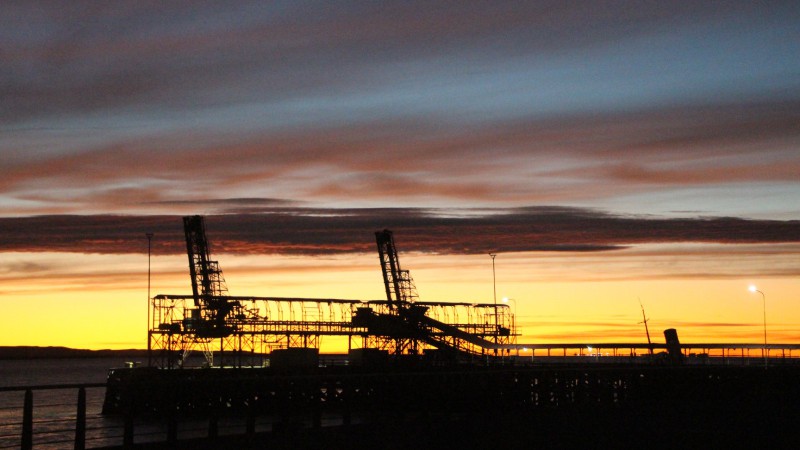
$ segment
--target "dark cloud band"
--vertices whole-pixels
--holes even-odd
[[[402,251],[444,254],[476,254],[492,252],[569,251],[607,251],[637,244],[688,242],[727,243],[775,243],[800,242],[800,221],[753,220],[723,217],[701,218],[668,218],[617,216],[600,211],[574,208],[540,207],[473,211],[463,210],[399,208],[395,209],[321,209],[294,207],[262,207],[258,203],[247,213],[242,213],[242,200],[232,202],[238,213],[208,216],[205,222],[214,253],[323,255],[373,251],[374,231],[386,228],[393,229]],[[45,251],[114,254],[146,252],[145,232],[154,232],[153,252],[159,254],[179,254],[185,251],[180,216],[71,216],[63,215],[0,219],[0,251],[41,252]]]

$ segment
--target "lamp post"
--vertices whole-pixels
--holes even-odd
[[[494,331],[495,337],[495,343],[497,343],[499,339],[498,321],[497,312],[496,286],[495,259],[497,255],[496,253],[488,253],[492,260],[493,284],[494,313],[495,319],[495,327]],[[495,351],[496,354],[496,348]]]
[[[531,348],[531,354],[530,363],[533,364],[534,360],[534,350],[535,349]],[[524,352],[525,352],[529,349],[527,347],[523,347],[522,350]]]
[[[763,319],[764,341],[764,349],[763,349],[765,368],[766,368],[768,364],[767,349],[767,343],[766,320],[766,305],[765,294],[754,285],[750,285],[749,288],[750,292],[757,293],[761,294],[762,298],[763,306]]]
[[[150,355],[151,344],[150,341],[150,330],[151,320],[150,316],[151,278],[151,245],[154,234],[149,231],[146,235],[148,242],[148,276],[147,299],[147,338],[148,360],[148,366],[151,366]]]

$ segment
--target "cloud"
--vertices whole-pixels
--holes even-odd
[[[235,213],[206,216],[206,228],[213,252],[240,254],[285,254],[316,255],[373,252],[375,231],[390,227],[395,233],[398,245],[403,251],[445,254],[481,254],[491,252],[567,251],[606,251],[639,244],[691,242],[743,244],[750,243],[800,243],[800,221],[747,220],[735,218],[686,218],[626,217],[593,210],[557,207],[536,207],[488,210],[430,209],[403,208],[393,209],[332,209],[285,206],[273,199],[249,201],[242,199],[223,200],[217,199],[208,202],[217,206],[227,203]],[[181,218],[176,216],[43,216],[0,219],[0,251],[11,252],[141,253],[146,232],[154,232],[153,249],[154,254],[180,254],[185,252]]]
[[[234,8],[223,2],[202,2],[189,7],[152,2],[120,5],[75,1],[55,11],[34,1],[2,5],[4,80],[0,90],[7,108],[0,115],[4,122],[20,123],[36,118],[126,110],[149,110],[164,118],[179,112],[189,113],[252,102],[284,103],[288,100],[330,98],[345,94],[350,104],[384,98],[385,103],[407,101],[405,86],[441,95],[454,86],[482,84],[478,98],[490,100],[503,92],[496,80],[514,81],[515,69],[531,60],[545,66],[566,59],[559,67],[605,68],[595,55],[642,40],[650,52],[691,39],[696,28],[712,36],[703,41],[713,53],[730,27],[742,35],[771,26],[778,29],[797,16],[790,2],[771,2],[767,5],[724,2],[724,6],[675,1],[652,3],[607,0],[588,8],[578,2],[524,4],[501,0],[488,5],[479,3],[410,1],[392,5],[342,1],[335,9],[322,2],[299,5],[271,2],[241,1]],[[750,56],[750,47],[727,46],[738,56]],[[684,63],[695,55],[673,51],[670,55]],[[624,66],[631,81],[642,70],[632,65]],[[665,44],[654,38],[668,29],[670,38]],[[483,84],[478,74],[490,74],[493,79]],[[704,76],[706,67],[689,65]],[[783,49],[767,48],[762,51],[770,55]],[[571,79],[569,74],[558,73],[563,82]],[[643,50],[630,49],[631,56]],[[361,91],[364,98],[350,94]]]
[[[686,22],[713,15],[710,7],[672,4],[638,8],[626,2],[606,2],[590,10],[572,5],[520,4],[516,2],[493,2],[490,8],[480,4],[411,2],[393,5],[344,3],[332,8],[323,3],[300,6],[267,2],[238,2],[236,9],[223,2],[205,2],[189,7],[152,2],[139,2],[135,5],[102,5],[77,0],[54,11],[36,2],[3,4],[5,83],[0,89],[8,109],[0,117],[16,121],[31,117],[130,106],[140,107],[154,102],[164,109],[196,108],[222,101],[235,102],[267,96],[280,99],[316,91],[369,86],[382,78],[368,68],[397,61],[411,67],[397,75],[412,79],[415,59],[433,59],[457,52],[484,49],[486,54],[507,56],[522,52],[551,53],[590,46],[641,33],[661,23]],[[737,12],[749,10],[733,3],[725,9]]]
[[[290,198],[326,204],[388,204],[433,206],[442,204],[511,206],[538,203],[588,203],[626,195],[658,192],[666,188],[712,187],[770,182],[794,184],[800,163],[795,147],[800,140],[800,102],[781,101],[727,107],[723,105],[644,110],[601,117],[582,115],[549,119],[512,120],[458,131],[434,120],[427,124],[414,120],[354,124],[296,132],[247,134],[236,138],[203,133],[146,136],[97,146],[90,150],[36,157],[24,154],[9,160],[0,184],[0,192],[28,206],[14,208],[24,215],[71,212],[151,213],[168,211],[178,202],[201,202],[212,196]]]
[[[169,207],[214,198],[283,198],[329,206],[514,206],[534,204],[610,205],[621,197],[691,187],[788,185],[796,192],[800,113],[795,9],[791,2],[725,2],[725,7],[694,2],[656,2],[602,1],[590,8],[578,3],[461,2],[341,3],[335,9],[324,3],[301,6],[289,3],[238,2],[236,7],[213,1],[186,7],[145,1],[130,5],[74,1],[56,11],[33,1],[0,4],[0,76],[0,145],[4,157],[0,201],[6,216],[54,214],[173,214]]]
[[[284,199],[270,198],[229,198],[227,199],[211,199],[189,200],[166,200],[154,202],[155,204],[172,207],[184,207],[186,206],[198,208],[223,208],[229,214],[235,212],[236,205],[242,205],[242,212],[252,208],[257,209],[270,209],[279,211],[281,207],[290,207],[297,206],[299,202]]]

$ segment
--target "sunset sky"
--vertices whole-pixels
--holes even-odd
[[[5,1],[0,8],[0,345],[60,345],[83,348],[142,348],[146,346],[147,232],[152,232],[152,294],[191,294],[181,215],[204,214],[213,256],[220,261],[231,295],[382,299],[384,293],[373,231],[392,228],[403,267],[412,272],[422,301],[493,302],[492,252],[496,252],[497,298],[513,297],[523,342],[645,342],[640,300],[656,342],[663,342],[662,330],[675,327],[682,342],[762,342],[762,297],[746,290],[753,282],[765,293],[769,341],[800,344],[800,7],[796,1],[722,2],[671,1],[389,2],[207,1],[67,2]]]

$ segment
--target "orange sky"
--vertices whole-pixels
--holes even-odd
[[[749,2],[603,2],[592,8],[566,2],[471,1],[455,7],[445,1],[337,2],[337,8],[320,8],[302,3],[253,0],[184,4],[74,0],[49,9],[38,2],[0,2],[3,65],[0,71],[0,345],[61,345],[91,348],[145,347],[146,232],[153,232],[153,293],[188,294],[190,289],[180,215],[204,214],[213,256],[220,261],[232,294],[380,299],[384,295],[373,231],[393,229],[404,268],[411,270],[423,301],[492,301],[490,252],[497,252],[497,296],[516,299],[522,342],[645,341],[638,299],[646,308],[656,342],[665,328],[676,327],[683,342],[760,342],[762,304],[746,287],[755,282],[766,294],[768,333],[774,341],[800,342],[800,202],[800,43],[797,1]]]
[[[778,253],[768,245],[732,246],[722,245],[657,245],[600,253],[513,253],[497,255],[496,264],[498,302],[505,296],[514,299],[521,343],[608,342],[646,342],[638,299],[646,309],[654,342],[663,342],[663,329],[676,328],[683,343],[718,342],[761,342],[763,330],[761,297],[746,290],[754,282],[767,294],[767,322],[769,342],[800,343],[800,310],[796,296],[800,283],[796,276],[757,276],[765,266],[781,262],[786,245]],[[20,267],[46,263],[61,268],[42,277],[4,277],[0,283],[4,321],[0,331],[0,345],[59,345],[81,348],[143,348],[146,344],[146,254],[107,255],[66,253],[4,254]],[[296,256],[244,256],[218,254],[231,295],[374,299],[383,299],[384,292],[376,253],[320,257]],[[491,260],[488,255],[461,256],[402,254],[402,242],[398,242],[403,267],[410,269],[422,301],[493,302]],[[175,255],[152,257],[152,294],[191,294],[186,257]],[[323,338],[323,349],[336,352],[336,346]]]

